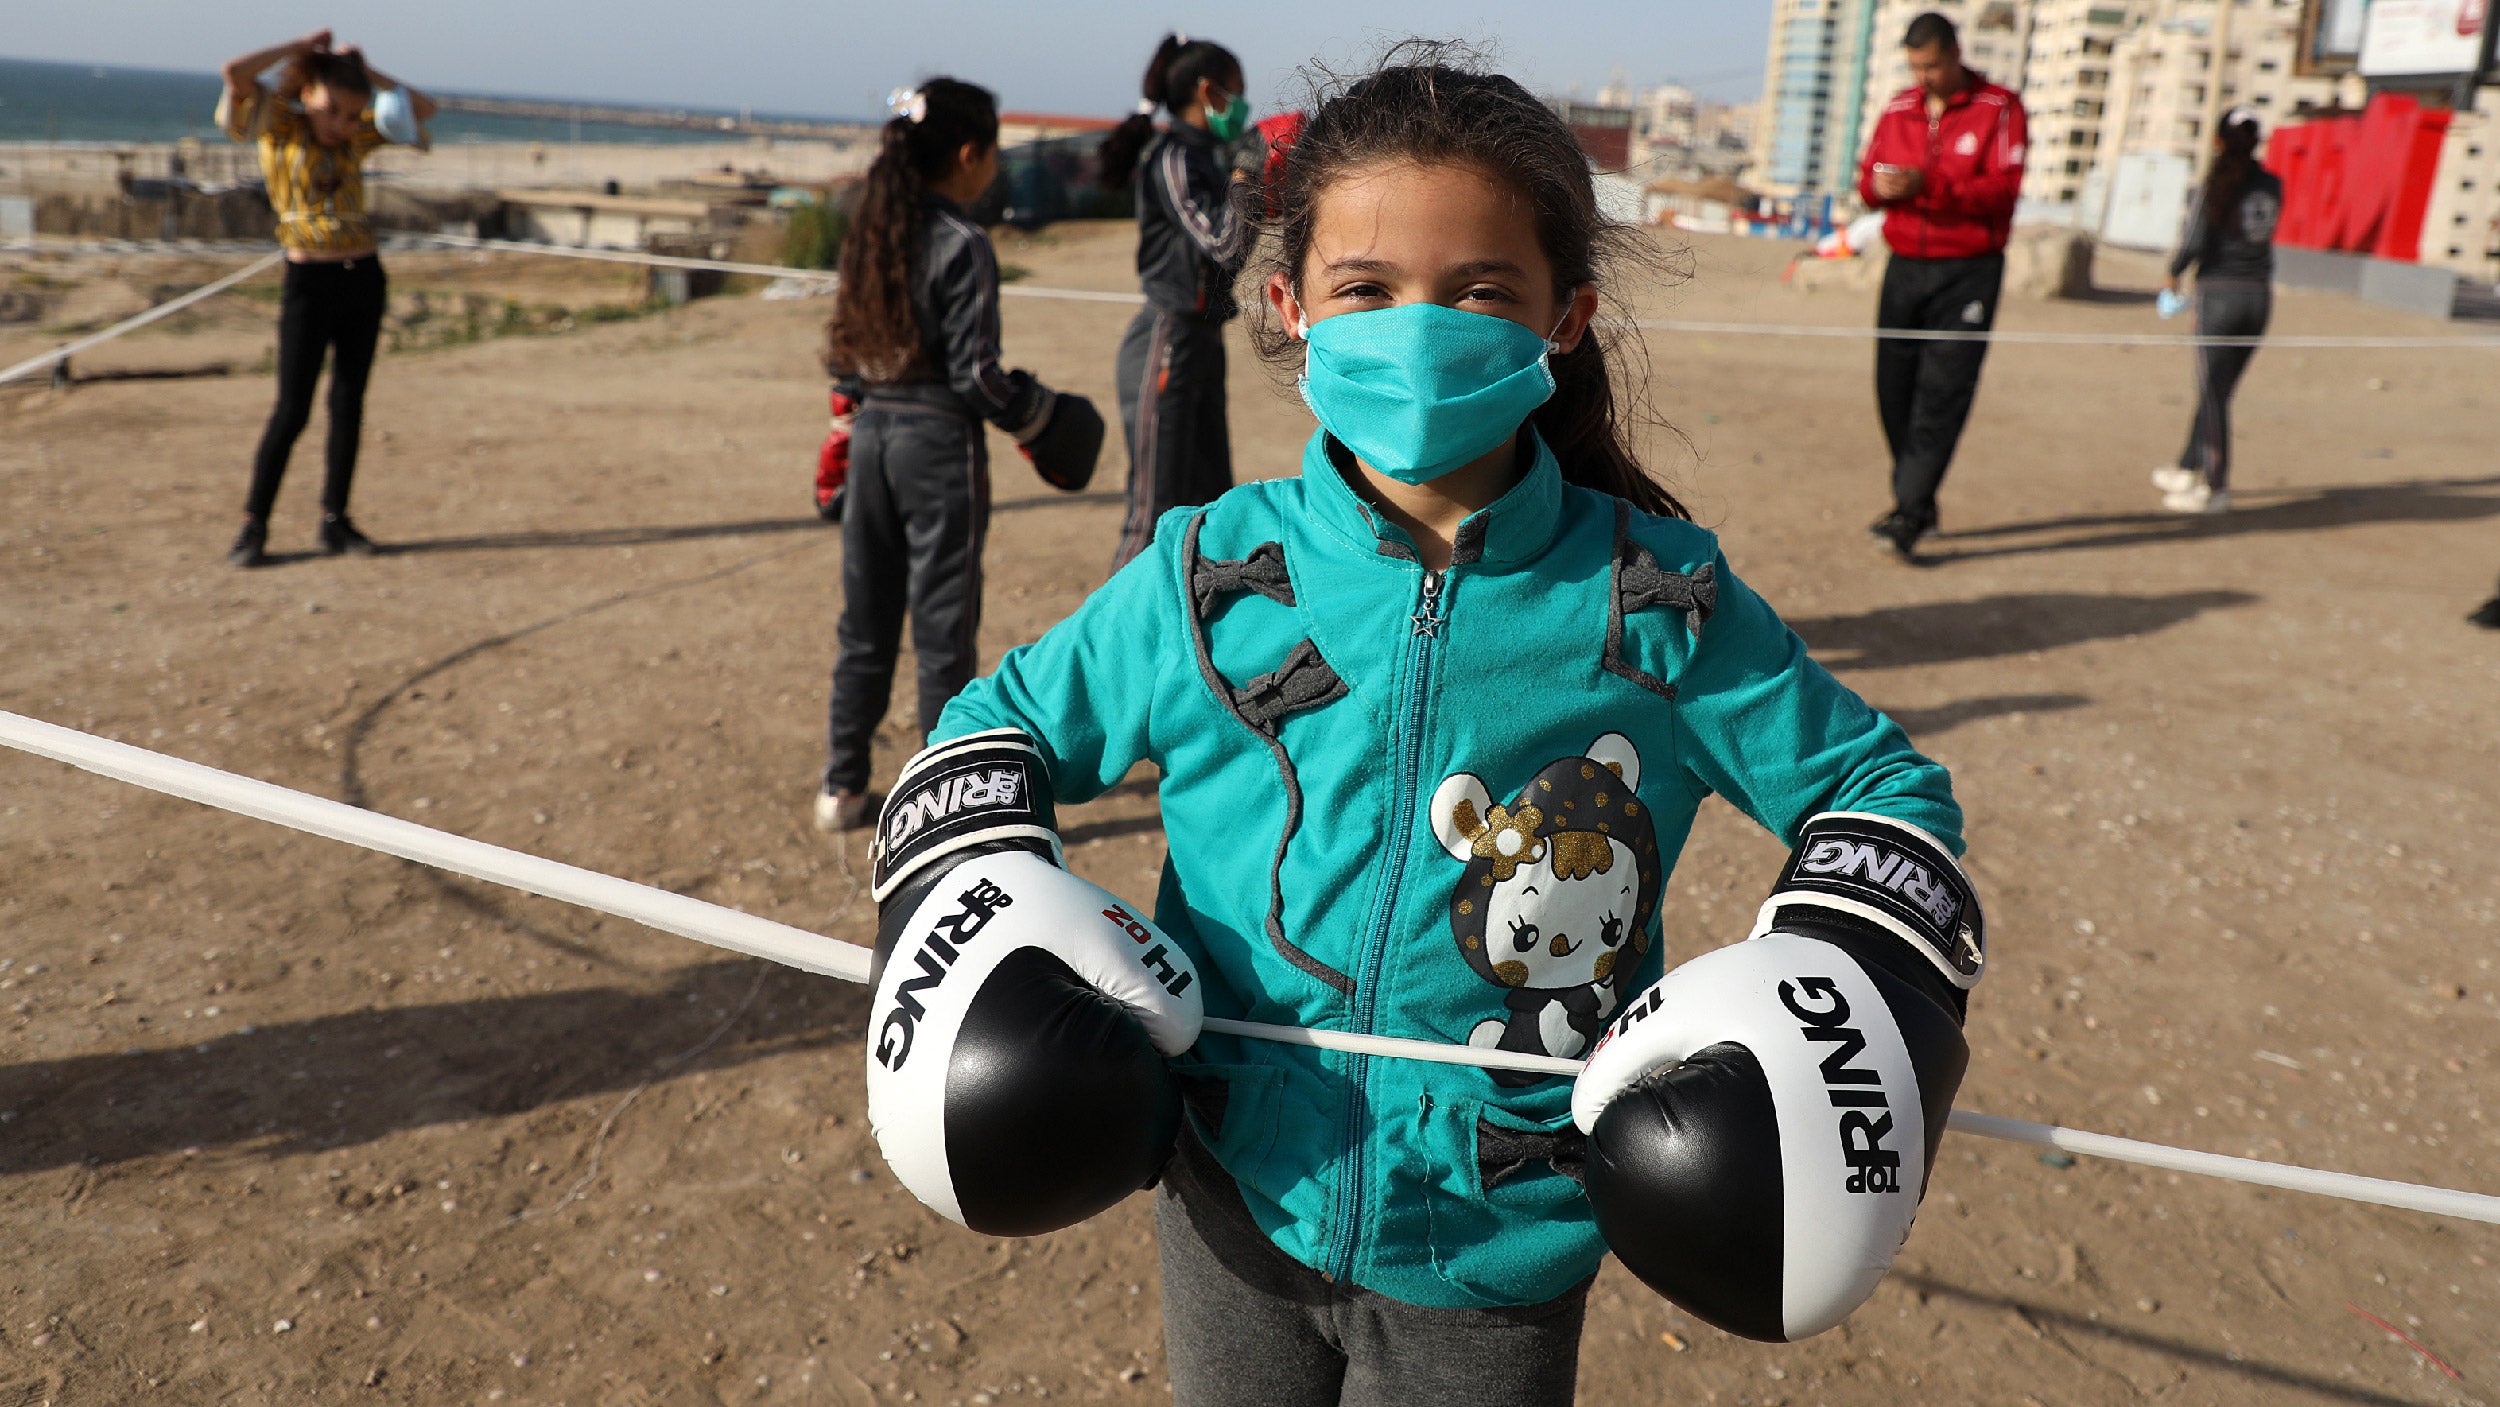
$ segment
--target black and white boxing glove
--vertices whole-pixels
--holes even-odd
[[[1187,953],[1114,896],[1062,868],[1049,779],[1029,735],[1008,728],[934,744],[908,763],[883,808],[874,845],[873,896],[881,907],[868,1042],[867,1101],[871,1130],[896,1177],[932,1210],[985,1235],[1034,1235],[1076,1224],[1154,1182],[1173,1147],[1182,1114],[1177,1085],[1164,1060],[1195,1044],[1202,1020],[1201,991]]]
[[[1873,1292],[1908,1234],[1969,1055],[1960,1027],[1969,989],[1982,973],[1985,947],[1980,905],[1964,872],[1937,838],[1905,822],[1860,813],[1826,813],[1811,819],[1748,939],[1681,965],[1625,1005],[1574,1085],[1573,1118],[1589,1139],[1585,1187],[1607,1245],[1638,1278],[1689,1312],[1730,1332],[1768,1342],[1800,1340],[1842,1321]]]

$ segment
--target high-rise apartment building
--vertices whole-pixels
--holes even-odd
[[[1754,131],[1752,178],[1767,193],[1780,197],[1842,193],[1852,185],[1866,70],[1869,19],[1878,0],[1775,0],[1763,99]]]
[[[2294,71],[2300,31],[2301,0],[2231,0],[2226,51],[2217,63],[2216,40],[2225,0],[2160,0],[2148,8],[2147,19],[2118,41],[2111,54],[2110,105],[2105,118],[2104,143],[2122,152],[2164,152],[2183,157],[2198,169],[2219,114],[2238,104],[2253,108],[2269,131],[2304,102],[2326,104],[2334,97],[2334,79],[2297,76]]]
[[[2117,151],[2107,129],[2116,49],[2121,40],[2141,26],[2154,9],[2155,0],[2034,0],[2023,95],[2030,120],[2030,150],[2022,196],[2027,203],[2073,207],[2104,150]]]
[[[2426,208],[2418,258],[2423,263],[2441,265],[2482,283],[2500,279],[2500,93],[2486,87],[2478,94],[2474,110],[2456,113],[2445,136],[2437,177]]]

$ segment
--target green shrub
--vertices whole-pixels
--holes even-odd
[[[847,230],[847,213],[820,199],[813,199],[788,207],[780,263],[789,267],[812,269],[831,269],[836,267]]]

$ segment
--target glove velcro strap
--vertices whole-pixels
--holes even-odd
[[[1020,445],[1029,445],[1047,429],[1057,406],[1058,393],[1045,386],[1040,388],[1035,411],[1027,421],[1010,432],[1013,439]]]
[[[976,733],[931,746],[907,763],[881,810],[873,851],[872,900],[882,903],[920,869],[945,855],[990,841],[1022,839],[1046,844],[1051,862],[1065,865],[1056,827],[1054,800],[1045,766],[1029,735],[1014,728]]]
[[[1783,915],[1815,911],[1818,917],[1869,924],[1908,943],[1957,988],[1969,990],[1981,976],[1985,960],[1984,920],[1976,892],[1952,853],[1933,835],[1904,821],[1868,813],[1826,812],[1809,820],[1749,938],[1779,929]]]

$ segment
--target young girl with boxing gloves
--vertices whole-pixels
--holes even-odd
[[[839,261],[841,296],[829,325],[826,365],[837,380],[836,414],[853,407],[841,516],[843,601],[829,707],[829,757],[815,805],[815,822],[825,830],[851,829],[869,820],[870,740],[887,711],[904,618],[909,615],[918,663],[918,708],[924,733],[974,673],[990,483],[983,420],[1009,432],[1048,482],[1081,488],[1099,450],[1103,424],[1089,401],[1000,366],[999,272],[990,240],[965,212],[997,177],[999,126],[994,96],[982,87],[941,77],[895,95]]]
[[[1249,249],[1251,209],[1241,193],[1253,189],[1266,158],[1266,141],[1252,126],[1242,66],[1229,50],[1209,40],[1167,33],[1146,69],[1138,109],[1105,140],[1099,154],[1102,185],[1133,194],[1138,228],[1136,266],[1146,303],[1124,335],[1117,359],[1117,382],[1130,459],[1129,504],[1112,564],[1115,570],[1146,549],[1160,516],[1173,507],[1207,503],[1232,486],[1225,378],[1224,326],[1239,313],[1233,289]],[[1158,132],[1153,120],[1158,107],[1171,113],[1170,125]]]
[[[1061,624],[955,699],[881,815],[874,876],[883,919],[867,1072],[871,1124],[901,1180],[942,1213],[994,1235],[1064,1226],[1157,1179],[1167,1359],[1179,1404],[1564,1404],[1572,1401],[1586,1291],[1606,1251],[1695,1315],[1759,1340],[1798,1339],[1835,1323],[1869,1295],[1907,1231],[1966,1059],[1959,1022],[1984,952],[1979,906],[1957,861],[1962,817],[1944,771],[1824,669],[1630,453],[1594,315],[1617,231],[1598,214],[1587,165],[1567,127],[1518,83],[1421,54],[1356,80],[1319,105],[1287,163],[1265,295],[1317,423],[1299,473],[1164,516],[1150,548]],[[1749,937],[1663,972],[1659,895],[1702,801],[1715,792],[1794,846]],[[1169,855],[1151,916],[1062,869],[1052,805],[1096,796],[1145,761],[1157,767]],[[1442,1061],[1248,1036],[1240,1021],[1430,1043]]]

